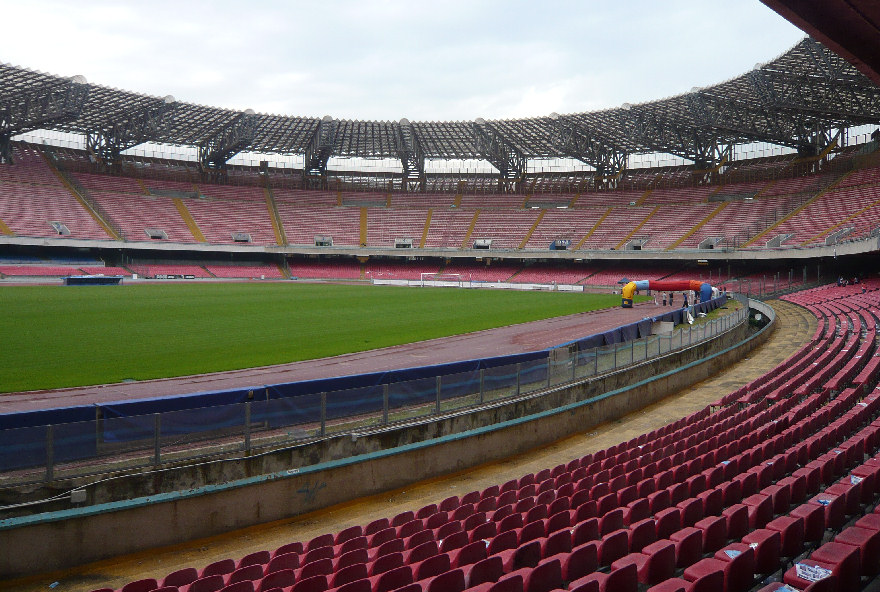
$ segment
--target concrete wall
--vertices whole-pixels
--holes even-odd
[[[623,416],[704,379],[744,357],[768,338],[776,323],[772,323],[761,332],[749,336],[746,324],[706,344],[605,376],[519,400],[422,425],[403,426],[355,439],[345,436],[247,459],[179,469],[114,481],[112,487],[91,496],[117,498],[87,506],[0,521],[0,577],[10,577],[64,568],[113,556],[163,546],[293,516],[368,495],[405,486],[410,483],[507,457]],[[166,491],[137,497],[139,491]]]

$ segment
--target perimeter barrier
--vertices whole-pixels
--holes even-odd
[[[253,450],[342,433],[356,434],[389,424],[411,421],[536,392],[603,374],[706,341],[748,320],[748,299],[736,296],[744,305],[734,313],[667,333],[654,334],[655,322],[683,323],[689,310],[695,317],[726,304],[726,295],[716,299],[684,309],[677,309],[618,328],[541,351],[375,373],[147,399],[5,414],[0,415],[0,480],[9,483],[33,483],[93,473],[95,460],[124,469]]]

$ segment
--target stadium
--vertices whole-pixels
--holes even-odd
[[[0,300],[7,319],[0,334],[0,589],[121,592],[480,592],[871,591],[880,589],[880,356],[877,346],[880,291],[880,12],[870,0],[762,1],[807,35],[788,50],[733,78],[671,97],[598,110],[458,121],[385,121],[269,114],[208,106],[0,63]]]

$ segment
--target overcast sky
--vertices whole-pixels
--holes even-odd
[[[83,74],[89,82],[159,96],[170,94],[182,101],[265,113],[370,120],[460,120],[510,118],[594,110],[661,98],[734,77],[782,53],[803,37],[803,33],[756,0],[584,0],[578,1],[462,0],[424,1],[412,0],[214,1],[160,0],[138,1],[0,0],[4,23],[0,44],[0,61],[64,76]]]

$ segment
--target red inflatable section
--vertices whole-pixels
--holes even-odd
[[[658,291],[680,291],[692,290],[698,293],[701,291],[701,286],[706,282],[697,280],[658,281],[652,280],[650,282],[650,289]]]

